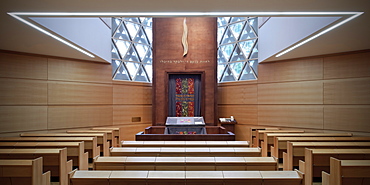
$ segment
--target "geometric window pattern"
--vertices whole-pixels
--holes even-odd
[[[248,80],[253,80],[257,79],[258,53],[258,17],[218,17],[217,23],[218,23],[218,70],[218,82],[224,82]]]
[[[152,82],[152,18],[144,17],[112,17],[112,51],[111,49],[112,56],[112,76],[114,80],[138,81],[143,82]]]

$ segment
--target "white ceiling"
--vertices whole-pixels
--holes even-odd
[[[177,0],[136,0],[132,1],[120,0],[62,0],[58,1],[52,0],[6,0],[0,2],[0,22],[1,26],[0,33],[0,49],[14,51],[64,57],[103,62],[100,58],[91,58],[22,23],[8,15],[7,12],[248,12],[336,12],[365,12],[363,15],[296,49],[278,58],[280,60],[310,56],[352,51],[370,49],[370,0],[266,0],[185,0],[181,1]]]

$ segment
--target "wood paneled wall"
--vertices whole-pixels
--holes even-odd
[[[370,51],[361,51],[351,53],[339,54],[328,56],[313,57],[301,59],[258,64],[259,69],[258,80],[254,81],[246,82],[225,83],[219,84],[219,117],[230,117],[232,114],[238,122],[236,134],[243,138],[243,131],[250,125],[259,125],[298,128],[313,129],[328,131],[334,130],[339,131],[348,131],[370,133]]]
[[[81,61],[20,53],[4,51],[0,51],[0,133],[11,133],[33,131],[49,131],[63,129],[103,126],[127,126],[127,138],[134,139],[134,135],[138,132],[151,124],[151,84],[113,81],[111,77],[112,72],[110,64],[97,63],[88,61]],[[132,122],[132,117],[140,117],[142,121],[136,122]]]

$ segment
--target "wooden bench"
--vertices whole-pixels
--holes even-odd
[[[19,135],[22,137],[97,137],[97,143],[99,147],[100,145],[100,150],[103,154],[105,156],[109,156],[109,145],[110,145],[107,139],[107,134],[105,133],[24,133]]]
[[[122,141],[121,143],[121,147],[249,147],[249,142],[247,141]]]
[[[327,172],[322,172],[322,185],[354,185],[352,184],[361,185],[366,185],[370,184],[370,160],[339,160],[335,158],[331,157],[330,160],[330,174],[326,173]]]
[[[120,142],[124,139],[120,138],[119,128],[120,129],[119,127],[94,127],[96,128],[91,128],[91,130],[108,130],[112,131],[113,136],[114,138],[114,140],[116,140],[115,146],[120,146]]]
[[[263,146],[262,149],[262,156],[266,155],[267,157],[268,150],[272,145],[274,149],[271,156],[274,155],[274,157],[278,158],[282,158],[282,152],[286,152],[286,148],[282,149],[279,148],[280,144],[279,146],[280,142],[276,147],[275,138],[278,137],[352,137],[352,134],[350,133],[268,133],[264,134],[265,141]]]
[[[257,130],[256,133],[257,131],[256,135],[257,147],[263,147],[264,143],[264,134],[267,133],[303,133],[306,131],[302,130]]]
[[[318,148],[336,148],[349,149],[362,148],[366,148],[370,149],[370,142],[292,142],[288,141],[287,145],[287,153],[284,153],[283,156],[284,167],[282,168],[285,170],[293,170],[293,167],[299,165],[299,160],[304,160],[304,156],[305,148],[317,149]]]
[[[152,147],[154,148],[146,147],[145,148],[139,147],[112,147],[110,150],[112,156],[157,156],[168,157],[183,156],[187,156],[202,157],[200,156],[209,157],[227,157],[225,156],[232,157],[261,157],[261,152],[260,148],[238,147]]]
[[[94,170],[145,170],[168,171],[185,171],[221,171],[225,170],[236,171],[242,171],[246,170],[251,171],[270,171],[277,170],[277,161],[272,157],[99,157],[94,160]]]
[[[51,173],[50,171],[43,173],[43,159],[44,158],[40,157],[35,159],[30,160],[0,159],[0,180],[1,184],[5,184],[5,185],[9,184],[36,185],[50,185],[50,177]]]
[[[117,144],[117,141],[115,137],[113,135],[113,131],[111,130],[68,130],[65,132],[69,133],[73,133],[71,134],[78,133],[106,133],[107,135],[107,141],[109,142],[109,146],[107,147],[117,147],[116,142]]]
[[[248,139],[251,143],[251,147],[257,147],[257,140],[256,136],[257,134],[257,130],[280,130],[279,128],[271,127],[264,127],[258,126],[254,126],[249,128],[245,131],[247,131],[246,136],[247,134]]]
[[[73,161],[73,166],[77,166],[80,170],[88,170],[88,152],[84,153],[84,142],[31,142],[1,142],[0,140],[0,147],[1,149],[10,148],[67,148],[67,159]]]
[[[313,183],[313,177],[320,177],[321,179],[321,171],[325,171],[330,173],[330,157],[334,157],[340,159],[349,159],[370,160],[370,149],[310,149],[306,148],[305,151],[305,157],[304,166],[299,166],[305,168],[304,172],[305,174],[305,185],[312,185]]]
[[[94,157],[100,156],[100,146],[98,146],[96,137],[0,137],[0,142],[84,142],[85,152],[88,152],[89,158],[92,161]]]
[[[43,171],[51,171],[51,177],[59,177],[59,181],[60,185],[68,185],[68,173],[72,171],[72,161],[67,161],[67,149],[66,148],[62,149],[0,149],[0,159],[32,159],[40,157],[44,158],[43,159]]]
[[[164,184],[193,185],[227,185],[242,184],[265,185],[275,185],[279,184],[290,185],[301,185],[304,177],[302,175],[299,171],[73,171],[69,176],[72,185],[123,185],[127,184],[144,185],[160,185]]]

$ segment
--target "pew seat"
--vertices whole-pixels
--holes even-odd
[[[85,152],[88,152],[89,158],[92,161],[94,157],[100,156],[99,152],[100,150],[100,146],[98,146],[96,137],[57,137],[52,136],[48,137],[0,137],[0,142],[84,142]]]
[[[0,147],[1,149],[12,148],[67,148],[67,156],[68,160],[72,160],[73,162],[73,166],[77,166],[80,170],[88,170],[88,152],[83,152],[85,151],[84,142],[31,142],[1,142],[0,140]]]
[[[348,149],[365,148],[370,149],[370,142],[292,142],[288,141],[287,145],[287,153],[286,153],[283,161],[284,165],[284,170],[293,170],[293,167],[299,165],[298,162],[300,160],[304,160],[305,147],[306,148],[316,149],[321,148],[331,148],[336,149],[334,148],[340,149],[340,148],[344,149]]]
[[[162,157],[188,156],[201,157],[199,156],[208,157],[221,157],[225,156],[234,157],[261,157],[261,152],[260,148],[238,147],[154,147],[152,148],[148,147],[144,148],[140,147],[112,147],[110,150],[110,155],[113,156],[164,156]]]
[[[11,185],[15,184],[30,185],[50,185],[50,176],[51,172],[49,171],[43,173],[43,158],[39,156],[39,158],[27,160],[26,159],[20,160],[22,159],[0,159],[0,181],[2,185]]]
[[[304,171],[305,175],[305,185],[312,185],[313,183],[313,177],[318,177],[322,178],[321,175],[322,175],[321,171],[325,171],[331,173],[330,170],[330,157],[334,157],[341,160],[370,160],[370,149],[312,149],[306,148],[305,151]]]
[[[94,170],[145,170],[168,171],[174,170],[175,171],[195,171],[221,171],[225,170],[242,171],[246,170],[251,171],[270,171],[277,170],[277,161],[272,157],[128,157],[125,156],[121,157],[99,157],[94,160]]]
[[[247,141],[122,141],[121,143],[121,147],[249,147],[249,142]]]
[[[43,159],[43,171],[51,171],[51,177],[58,177],[59,179],[60,185],[68,185],[68,173],[72,171],[72,161],[67,161],[67,148],[61,149],[0,149],[0,159],[32,159],[40,157],[44,158]]]
[[[76,170],[70,173],[69,178],[72,185],[87,185],[85,184],[94,185],[129,185],[127,184],[144,185],[174,184],[183,185],[233,185],[237,183],[243,184],[264,185],[275,185],[279,184],[290,185],[301,185],[304,177],[299,171],[80,171]]]
[[[102,152],[104,156],[108,156],[109,155],[109,151],[110,143],[107,138],[107,134],[105,133],[23,133],[19,135],[22,137],[96,137],[98,146],[100,146],[100,152]]]
[[[331,157],[330,160],[330,174],[326,172],[321,173],[323,177],[322,181],[322,185],[354,185],[352,184],[361,185],[366,185],[370,184],[370,160],[339,160],[335,158]]]

